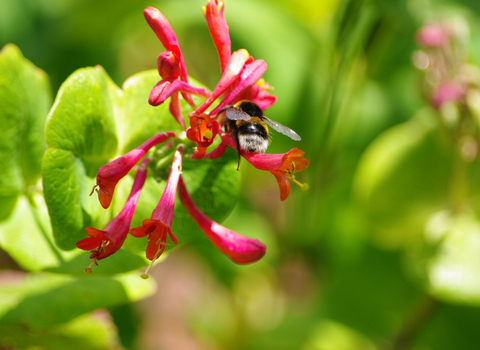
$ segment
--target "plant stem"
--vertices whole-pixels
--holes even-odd
[[[407,349],[410,344],[429,320],[442,303],[426,294],[420,301],[411,314],[406,318],[405,322],[396,336],[384,349],[387,350],[400,350]]]

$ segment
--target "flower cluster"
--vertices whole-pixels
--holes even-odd
[[[451,133],[452,140],[456,143],[461,155],[465,160],[470,161],[477,159],[480,140],[476,130],[480,127],[480,71],[478,67],[467,62],[466,46],[468,30],[467,23],[459,17],[454,21],[443,20],[426,24],[417,31],[416,40],[421,49],[414,53],[413,60],[415,66],[424,72],[423,91],[431,106],[439,112],[440,121]]]
[[[197,207],[188,193],[182,177],[182,162],[187,153],[188,142],[192,144],[193,152],[190,158],[194,160],[205,158],[214,159],[222,156],[227,146],[237,149],[231,135],[221,131],[224,121],[217,117],[224,108],[243,100],[249,100],[258,105],[262,110],[271,106],[277,98],[268,92],[271,88],[262,78],[267,64],[261,59],[255,60],[246,50],[241,49],[232,53],[228,27],[224,15],[224,3],[220,0],[210,0],[202,9],[219,58],[222,77],[212,92],[194,86],[189,83],[185,62],[176,36],[168,21],[159,10],[149,7],[144,10],[146,20],[166,50],[157,57],[158,71],[161,79],[152,89],[148,101],[153,106],[158,106],[169,99],[169,111],[185,132],[187,143],[179,144],[175,151],[167,184],[159,202],[149,219],[145,219],[140,227],[130,228],[130,224],[147,171],[148,158],[144,159],[138,168],[131,194],[124,208],[102,231],[90,227],[86,229],[87,237],[76,244],[78,248],[91,251],[92,265],[85,271],[90,274],[93,263],[114,253],[121,247],[128,233],[135,237],[148,237],[146,256],[152,262],[142,277],[148,277],[148,271],[164,251],[169,237],[171,242],[177,244],[178,240],[171,229],[174,213],[174,206],[177,188],[181,202],[198,226],[219,250],[236,263],[243,264],[255,262],[264,256],[266,249],[265,245],[254,239],[245,237],[222,226],[205,216]],[[116,184],[141,160],[152,147],[168,141],[166,148],[171,148],[180,135],[170,132],[162,132],[123,156],[114,160],[98,170],[95,189],[102,207],[109,208]],[[303,170],[308,164],[303,152],[295,148],[284,154],[263,154],[247,152],[241,149],[237,151],[257,169],[270,171],[278,181],[281,201],[289,196],[291,180],[306,189],[307,185],[299,183],[293,173]],[[180,102],[180,95],[194,111],[188,114],[189,126],[186,125]],[[207,151],[218,135],[220,144],[212,150]],[[204,102],[197,106],[192,96],[199,96]]]

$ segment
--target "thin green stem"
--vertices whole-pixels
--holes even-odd
[[[384,347],[384,350],[406,350],[418,334],[431,318],[441,305],[440,302],[427,295],[420,300],[420,301],[411,314],[406,319],[400,330],[394,338],[388,345]]]
[[[51,236],[47,231],[43,224],[38,211],[40,210],[37,205],[33,197],[32,193],[27,193],[25,195],[29,202],[31,212],[39,230],[42,234],[45,240],[50,247],[52,251],[56,256],[61,263],[65,262],[64,258],[61,255],[58,249],[53,242]]]

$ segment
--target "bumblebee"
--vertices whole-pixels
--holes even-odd
[[[248,100],[243,100],[232,106],[225,106],[218,114],[225,113],[225,123],[224,121],[225,132],[231,134],[236,144],[237,149],[238,171],[240,163],[240,151],[264,153],[270,142],[269,126],[274,130],[279,132],[287,136],[296,141],[302,140],[297,133],[289,128],[264,116],[261,108],[256,104]]]

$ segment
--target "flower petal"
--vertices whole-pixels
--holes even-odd
[[[209,0],[206,6],[202,9],[208,25],[210,33],[219,56],[220,61],[221,71],[224,72],[230,57],[231,47],[231,43],[229,35],[229,29],[224,16],[224,2],[220,0]]]
[[[262,60],[256,60],[248,64],[247,63],[240,76],[240,79],[238,83],[233,89],[211,113],[212,115],[217,113],[224,107],[238,101],[239,96],[246,88],[250,87],[256,83],[263,75],[267,67],[266,63]]]
[[[209,92],[203,88],[196,88],[181,80],[177,79],[163,79],[157,83],[151,91],[149,98],[149,104],[153,106],[157,106],[161,104],[169,97],[175,92],[179,91],[184,92],[206,98],[210,96]]]
[[[197,208],[187,191],[183,180],[180,178],[178,189],[181,202],[197,224],[206,235],[219,250],[233,261],[239,264],[246,264],[256,262],[265,255],[266,250],[266,246],[257,240],[243,236],[222,226],[210,219]]]

